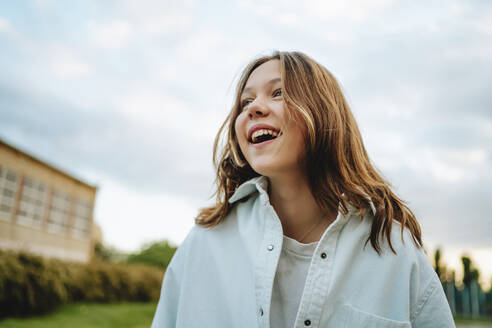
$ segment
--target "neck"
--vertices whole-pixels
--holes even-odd
[[[288,177],[276,178],[269,178],[269,187],[270,201],[280,219],[283,229],[285,235],[300,242],[307,243],[318,241],[326,228],[336,217],[337,213],[336,210],[323,211],[316,202],[312,194],[306,179],[301,175],[289,175]]]

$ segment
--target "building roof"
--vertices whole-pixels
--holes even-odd
[[[49,169],[70,179],[76,182],[92,189],[97,190],[98,187],[90,184],[76,177],[72,174],[67,172],[68,171],[63,170],[52,164],[38,158],[21,149],[18,147],[8,143],[0,137],[0,147],[4,147],[22,156],[26,157],[35,162],[44,166]]]

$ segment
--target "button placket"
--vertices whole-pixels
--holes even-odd
[[[316,258],[313,258],[313,268],[311,268],[307,278],[305,288],[312,290],[306,294],[306,298],[302,300],[299,316],[306,318],[302,323],[304,328],[319,324],[320,317],[322,312],[322,300],[326,295],[327,282],[329,279],[325,274],[326,273],[331,273],[330,267],[331,267],[333,256],[333,245],[336,239],[331,233],[321,239],[320,249],[317,254]],[[316,292],[313,291],[314,284],[318,285],[321,289],[316,288]],[[313,280],[315,276],[321,278],[321,279],[314,281]],[[321,271],[324,273],[322,276],[319,276]],[[322,290],[323,296],[318,292]]]
[[[275,265],[278,261],[279,252],[281,248],[282,242],[280,236],[282,236],[280,221],[277,222],[276,218],[276,214],[266,198],[267,201],[264,203],[266,211],[272,213],[271,216],[266,213],[265,220],[265,233],[262,248],[263,249],[262,260],[256,268],[257,272],[255,275],[258,277],[256,286],[258,310],[258,318],[260,327],[264,327],[265,323],[269,321],[269,308],[267,304],[271,304],[271,298],[276,266]],[[263,306],[267,306],[264,310]]]

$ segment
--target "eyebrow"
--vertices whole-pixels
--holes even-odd
[[[272,79],[266,83],[267,86],[270,85],[274,84],[281,81],[281,78],[274,78]],[[252,90],[254,88],[250,87],[247,87],[249,88],[245,88],[241,94],[241,98],[242,96],[242,95]]]

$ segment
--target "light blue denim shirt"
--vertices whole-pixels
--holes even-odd
[[[266,187],[268,182],[265,177],[257,177],[242,184],[230,199],[229,203],[236,203],[230,214],[216,227],[208,229],[194,226],[175,254],[165,274],[160,298],[152,325],[153,328],[229,327],[270,327],[270,308],[273,284],[283,240],[283,233],[280,221],[269,201]],[[347,215],[341,215],[326,229],[317,246],[311,261],[295,324],[295,328],[316,327],[356,328],[365,327],[392,328],[455,327],[453,319],[440,282],[423,251],[415,246],[408,231],[404,231],[404,243],[401,238],[399,222],[395,222],[392,232],[392,242],[397,254],[392,253],[385,240],[381,240],[383,251],[379,256],[369,243],[364,247],[371,228],[372,214],[368,211],[361,220],[352,207]]]

